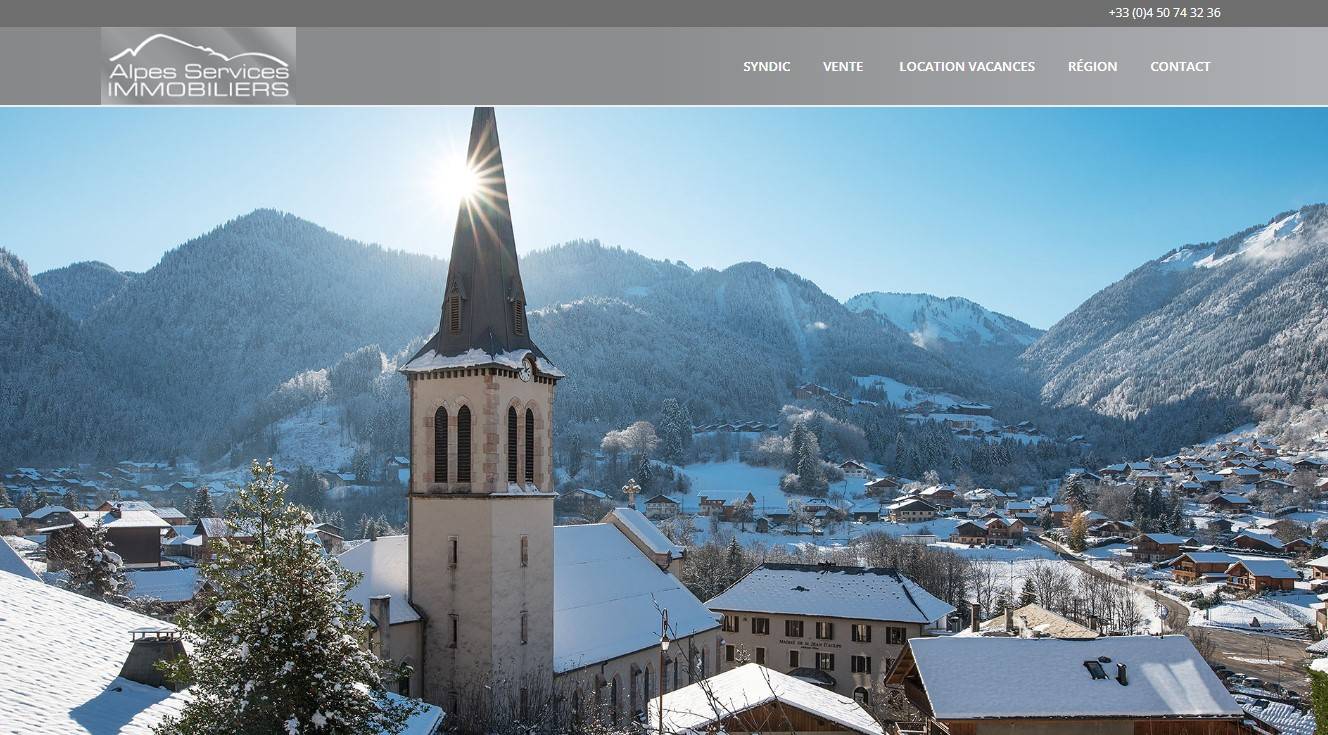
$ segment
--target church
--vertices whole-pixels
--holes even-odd
[[[468,164],[478,186],[459,206],[438,332],[401,370],[408,383],[410,413],[409,535],[381,537],[352,548],[338,557],[344,566],[365,576],[350,596],[364,605],[374,630],[373,645],[380,656],[411,665],[414,674],[398,683],[399,692],[441,705],[449,714],[508,708],[515,715],[555,703],[569,715],[622,723],[644,710],[650,697],[700,680],[715,672],[721,643],[717,618],[676,578],[683,552],[634,509],[618,508],[597,524],[554,526],[553,415],[556,386],[565,376],[530,338],[494,109],[476,108],[469,139]],[[661,611],[667,610],[670,643],[661,669]]]

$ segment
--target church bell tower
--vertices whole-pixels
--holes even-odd
[[[530,339],[494,109],[475,109],[468,148],[468,164],[478,186],[459,206],[438,332],[403,368],[410,396],[411,469],[409,491],[410,599],[425,618],[421,668],[424,698],[451,711],[470,706],[477,696],[505,698],[515,705],[528,692],[547,691],[553,676],[553,538],[552,411],[556,382],[563,376]]]

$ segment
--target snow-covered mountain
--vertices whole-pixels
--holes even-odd
[[[177,451],[207,458],[220,456],[247,436],[274,434],[276,421],[313,404],[304,391],[313,371],[334,370],[355,352],[396,357],[436,329],[446,262],[348,240],[292,215],[262,210],[237,218],[168,252],[157,265],[109,293],[96,278],[66,276],[62,296],[46,299],[13,257],[11,286],[37,318],[27,319],[23,354],[41,353],[60,365],[84,365],[92,354],[99,369],[120,381],[95,381],[98,396],[141,413],[134,436],[160,454]],[[592,242],[576,242],[532,253],[523,259],[532,333],[548,355],[571,376],[560,386],[558,419],[566,429],[590,431],[653,414],[665,396],[689,400],[696,418],[772,418],[800,382],[815,381],[851,392],[854,375],[885,375],[907,383],[987,399],[980,380],[960,364],[917,347],[897,327],[851,311],[803,277],[758,263],[698,270]],[[53,435],[42,446],[47,456],[73,459],[120,447],[114,432],[67,443],[56,428],[82,418],[87,402],[71,401],[58,384],[39,381],[16,410],[35,422],[42,410]],[[350,391],[332,391],[355,435],[393,436],[383,422],[404,422],[404,389],[395,390],[385,380]],[[0,374],[0,401],[15,394],[7,375]],[[76,304],[81,323],[55,306]],[[0,434],[0,455],[4,454],[14,433]],[[75,267],[71,272],[102,273],[102,269]]]
[[[945,298],[919,293],[868,292],[852,297],[844,303],[851,311],[869,314],[892,324],[909,335],[913,343],[925,349],[936,349],[947,343],[974,346],[1010,346],[1027,347],[1039,338],[1041,331],[1015,318],[995,312],[967,299],[956,297]]]
[[[1323,400],[1328,382],[1328,207],[1313,204],[1215,242],[1183,246],[1145,264],[1095,295],[1055,325],[1021,357],[1023,364],[1043,381],[1042,399],[1057,406],[1081,406],[1106,414],[1128,418],[1142,417],[1192,431],[1226,431],[1259,411],[1261,404],[1286,406],[1307,405]]]
[[[99,306],[117,293],[136,274],[119,272],[106,263],[95,261],[85,261],[37,274],[33,279],[45,299],[77,321],[83,321]]]

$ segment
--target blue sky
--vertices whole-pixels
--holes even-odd
[[[519,246],[523,252],[584,237],[703,268],[756,260],[799,272],[839,299],[867,290],[916,291],[964,296],[1043,328],[1141,263],[1181,244],[1215,239],[1303,204],[1328,200],[1328,147],[1317,144],[1328,125],[1328,109],[891,109],[501,108],[498,114]],[[336,109],[6,108],[0,116],[0,244],[26,260],[34,272],[93,258],[127,270],[146,270],[168,249],[252,208],[271,207],[291,212],[347,236],[445,257],[455,217],[455,195],[446,184],[467,136],[469,108]]]

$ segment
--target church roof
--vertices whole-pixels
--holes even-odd
[[[605,661],[659,644],[660,608],[669,609],[670,635],[681,638],[719,627],[717,619],[675,576],[663,571],[613,525],[602,523],[554,527],[554,671],[564,672]],[[337,557],[347,568],[365,575],[348,596],[366,607],[370,595],[391,594],[390,613],[393,624],[420,619],[408,600],[409,537],[393,535],[355,546]]]
[[[718,627],[717,618],[674,576],[660,569],[628,540],[617,527],[603,523],[554,527],[554,671],[565,672],[659,645],[661,609],[668,609],[671,637],[681,638]]]
[[[439,330],[405,366],[402,372],[421,372],[449,368],[494,365],[518,369],[527,356],[534,358],[538,372],[557,378],[564,376],[547,359],[530,338],[526,316],[526,299],[519,269],[504,170],[494,111],[491,107],[475,108],[468,150],[468,167],[478,181],[478,190],[461,201],[455,228]]]

